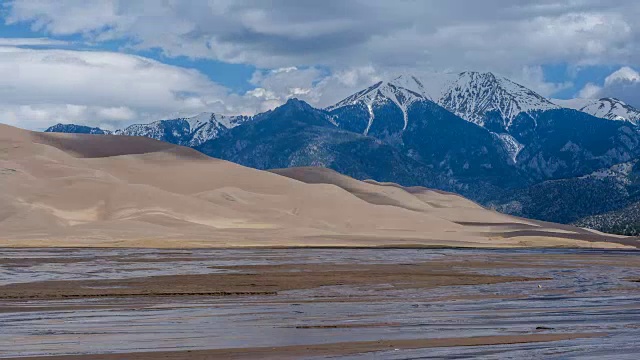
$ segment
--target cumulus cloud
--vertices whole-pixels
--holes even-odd
[[[547,82],[544,75],[544,72],[541,66],[532,66],[528,67],[524,67],[520,74],[512,74],[511,78],[518,81],[521,84],[537,92],[543,96],[549,97],[559,91],[570,88],[574,85],[571,81],[566,81],[558,83]]]
[[[0,38],[0,46],[29,46],[33,47],[40,46],[58,46],[69,45],[69,42],[65,41],[46,38],[37,38]]]
[[[289,98],[298,98],[318,107],[325,107],[333,104],[362,89],[390,76],[369,66],[353,67],[328,74],[327,71],[316,67],[304,68],[289,67],[255,72],[250,82],[257,87],[246,94],[264,100],[261,106],[262,110],[267,110],[283,103]]]
[[[6,123],[29,128],[43,128],[54,122],[77,122],[110,127],[137,121],[147,121],[179,115],[190,115],[203,111],[215,111],[225,113],[253,113],[258,104],[243,100],[240,96],[235,95],[197,71],[168,65],[143,57],[106,51],[83,51],[52,49],[29,49],[14,47],[0,47],[0,119]]]
[[[548,82],[540,65],[563,63],[580,66],[599,64],[632,64],[640,55],[640,26],[636,20],[640,14],[640,5],[636,1],[614,0],[606,3],[596,0],[539,0],[534,2],[449,0],[397,1],[375,0],[327,0],[320,2],[285,0],[262,1],[208,0],[96,0],[89,2],[70,0],[10,0],[1,5],[7,25],[24,24],[50,37],[80,36],[93,45],[114,40],[130,51],[158,49],[166,56],[207,59],[252,65],[258,69],[249,81],[255,88],[243,94],[234,94],[197,71],[168,65],[139,56],[114,53],[47,49],[50,39],[0,40],[0,110],[3,121],[31,121],[30,127],[43,126],[49,108],[51,119],[115,125],[206,111],[248,114],[273,108],[292,97],[298,97],[317,106],[326,106],[393,74],[409,72],[419,74],[428,71],[451,72],[469,70],[497,72],[548,96],[572,86],[570,81]],[[610,92],[630,96],[630,89],[637,81],[621,72],[622,79],[612,78],[609,84],[589,84],[579,95],[591,97]],[[30,46],[46,46],[36,50],[19,47]]]
[[[627,66],[625,66],[611,74],[606,78],[604,83],[605,87],[609,87],[613,86],[622,85],[622,86],[635,83],[640,81],[640,74],[635,70]]]
[[[593,83],[587,83],[578,93],[578,97],[580,98],[587,99],[598,98],[599,94],[602,89],[601,87]]]
[[[226,114],[253,114],[271,109],[294,97],[305,100],[317,106],[326,106],[377,80],[375,71],[369,67],[347,70],[329,74],[324,70],[313,67],[300,69],[295,67],[256,71],[250,81],[256,88],[243,94],[236,94],[214,82],[198,71],[169,65],[144,57],[121,53],[102,51],[84,51],[64,49],[34,49],[0,45],[0,122],[32,129],[43,129],[57,122],[86,124],[111,129],[138,122],[147,122],[165,118],[193,115],[206,110]]]
[[[592,83],[587,84],[579,93],[579,96],[583,98],[594,98],[611,97],[620,99],[636,107],[640,107],[640,73],[632,68],[626,66],[619,69],[606,77],[603,84],[599,85]]]
[[[35,129],[43,129],[57,122],[86,124],[111,129],[138,122],[148,122],[160,119],[194,115],[200,112],[209,111],[226,114],[253,114],[271,109],[294,97],[305,100],[317,106],[326,106],[378,80],[376,72],[370,67],[356,68],[329,74],[324,70],[313,67],[300,69],[295,67],[256,71],[250,81],[256,88],[243,94],[236,94],[214,82],[198,71],[169,65],[144,57],[115,52],[50,49],[32,49],[0,45],[0,121],[21,127]]]
[[[125,39],[133,46],[141,48],[160,48],[169,56],[181,55],[255,65],[262,68],[321,65],[336,68],[370,65],[386,68],[402,67],[468,70],[520,71],[521,67],[538,65],[545,61],[589,64],[606,62],[623,63],[639,55],[636,40],[640,29],[636,20],[640,14],[640,6],[634,1],[611,1],[606,4],[595,0],[542,0],[524,3],[507,0],[468,1],[464,0],[387,1],[383,0],[327,0],[320,2],[277,0],[273,1],[193,0],[189,1],[129,0],[97,0],[89,3],[72,0],[12,0],[7,5],[9,24],[28,22],[36,30],[43,30],[55,35],[81,34],[92,40]]]

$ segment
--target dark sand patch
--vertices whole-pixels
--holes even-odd
[[[584,338],[590,338],[606,336],[606,333],[569,333],[565,334],[541,334],[455,338],[423,339],[389,340],[350,342],[310,345],[222,349],[160,352],[149,352],[118,354],[96,354],[86,355],[18,358],[24,360],[114,360],[118,359],[141,360],[162,359],[167,360],[190,359],[200,360],[209,359],[284,359],[301,358],[315,356],[330,356],[349,355],[372,352],[416,349],[441,347],[502,345],[513,344],[547,342]]]
[[[444,262],[397,265],[393,264],[334,264],[329,267],[325,264],[271,265],[226,267],[239,271],[235,273],[217,273],[211,274],[155,276],[124,279],[55,281],[49,281],[26,283],[18,283],[0,286],[0,299],[58,299],[104,297],[205,296],[242,296],[275,295],[283,291],[313,289],[325,286],[347,285],[356,287],[363,286],[385,285],[397,289],[431,288],[441,286],[491,284],[519,281],[546,280],[519,276],[499,276],[478,274],[464,270],[451,271],[451,265]]]

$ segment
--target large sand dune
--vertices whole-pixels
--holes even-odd
[[[483,247],[560,246],[603,247],[635,246],[637,240],[605,235],[586,230],[516,218],[491,211],[457,195],[417,187],[405,188],[394,184],[358,181],[327,169],[303,168],[260,171],[206,156],[193,150],[145,138],[119,136],[36,133],[0,124],[0,246],[195,247],[276,246],[448,246]]]

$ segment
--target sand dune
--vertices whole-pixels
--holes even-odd
[[[515,218],[491,211],[457,195],[418,187],[405,188],[394,184],[359,181],[326,169],[314,168],[283,169],[266,172],[211,158],[193,150],[145,138],[99,135],[35,133],[0,124],[0,246],[212,247],[255,246],[448,246],[493,247],[549,246],[620,247],[638,244],[635,239],[610,236],[575,228]]]

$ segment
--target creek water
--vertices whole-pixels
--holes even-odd
[[[51,355],[276,346],[390,339],[417,339],[548,333],[606,333],[598,337],[538,343],[418,349],[392,349],[382,352],[330,357],[351,359],[466,358],[506,359],[536,358],[640,359],[640,283],[632,281],[640,278],[637,251],[552,250],[370,249],[173,250],[125,249],[1,249],[0,254],[0,285],[43,281],[120,279],[160,275],[199,274],[230,271],[216,268],[233,265],[314,264],[393,264],[450,261],[453,268],[464,270],[466,260],[513,261],[518,266],[473,268],[474,272],[496,275],[512,275],[551,279],[542,281],[511,282],[487,285],[448,286],[426,289],[398,289],[382,285],[366,288],[342,285],[306,290],[286,291],[273,296],[72,299],[68,300],[0,300],[0,358]]]

